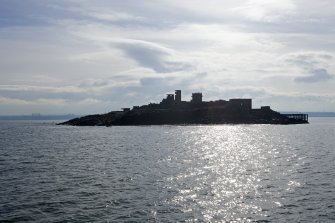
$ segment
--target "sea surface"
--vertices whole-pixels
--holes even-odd
[[[335,118],[311,118],[309,125],[213,125],[167,126],[107,127],[85,127],[57,126],[53,121],[0,121],[0,222],[335,222]]]

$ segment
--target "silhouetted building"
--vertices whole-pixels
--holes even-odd
[[[230,99],[229,102],[230,109],[231,108],[241,111],[250,111],[252,108],[252,99]]]
[[[181,101],[181,90],[175,90],[175,100],[176,104],[180,103]]]
[[[270,106],[261,106],[261,110],[263,110],[270,111],[270,109],[271,111]]]
[[[171,107],[173,104],[174,106],[174,100],[175,102],[174,98],[174,94],[167,94],[167,97],[161,101],[163,102],[159,103],[165,107],[168,107],[166,106]]]
[[[191,102],[197,104],[198,104],[202,103],[202,93],[192,93],[192,98]]]
[[[130,111],[130,108],[122,108],[123,111],[126,112]]]
[[[167,94],[167,96],[166,100],[168,104],[173,104],[174,102],[174,94]]]

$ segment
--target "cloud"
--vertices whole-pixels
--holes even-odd
[[[77,114],[84,114],[101,113],[101,111],[107,112],[110,111],[110,102],[104,101],[89,97],[84,99],[71,101],[71,100],[59,98],[52,99],[48,98],[39,98],[32,100],[20,99],[5,97],[0,96],[0,104],[3,106],[0,112],[0,115],[19,115],[32,113],[36,112],[44,114],[62,114],[74,112]]]
[[[296,7],[292,0],[284,0],[280,1],[274,0],[249,0],[245,5],[234,8],[231,10],[234,12],[249,19],[257,21],[272,22],[277,21],[284,18],[285,16],[293,14]]]
[[[265,89],[261,88],[256,88],[247,87],[243,88],[237,88],[225,89],[223,92],[226,98],[253,98],[262,97],[266,95],[267,93]]]
[[[6,105],[22,105],[42,105],[59,106],[67,104],[65,99],[53,99],[39,98],[35,100],[27,100],[4,97],[1,97],[0,95],[0,103]]]
[[[334,75],[327,73],[329,72],[325,69],[315,69],[317,70],[313,70],[310,75],[301,77],[296,77],[294,80],[296,81],[294,82],[312,83],[318,82],[327,81],[333,78],[334,76]]]
[[[117,48],[118,47],[130,58],[136,61],[140,65],[152,69],[158,73],[167,73],[179,71],[187,69],[189,65],[179,62],[175,62],[173,57],[175,56],[173,50],[159,45],[158,44],[142,41],[134,40],[117,44]]]
[[[330,63],[331,63],[334,58],[334,57],[331,53],[325,52],[299,52],[301,53],[296,53],[285,55],[285,62],[291,65],[295,65],[305,69],[314,69],[314,67],[320,66],[324,66]]]
[[[95,105],[100,103],[102,101],[92,98],[86,98],[77,102],[79,103],[77,104],[82,105]]]
[[[141,86],[145,87],[150,86],[154,86],[154,85],[158,86],[167,85],[169,83],[169,79],[171,80],[172,78],[143,78],[139,80],[141,81],[140,82]]]
[[[276,93],[270,93],[265,96],[259,100],[255,100],[258,105],[271,105],[272,108],[278,111],[304,111],[302,112],[311,111],[332,111],[332,108],[335,104],[334,102],[335,94],[329,94],[311,93],[288,92],[284,93],[282,92]]]
[[[94,18],[101,20],[114,22],[117,21],[126,21],[137,20],[141,20],[141,17],[137,17],[127,13],[121,12],[109,11],[105,12],[101,12],[101,11],[102,10],[98,11],[89,12],[88,15]]]
[[[75,86],[57,86],[59,87],[52,86],[54,87],[48,86],[42,86],[22,85],[0,85],[0,92],[3,91],[13,92],[17,91],[26,92],[36,92],[41,91],[41,92],[60,93],[83,93],[85,90]]]
[[[0,5],[0,75],[1,79],[0,97],[12,100],[12,105],[7,104],[7,113],[18,111],[47,111],[49,101],[51,110],[74,112],[101,112],[153,101],[158,102],[168,93],[180,88],[187,99],[193,91],[202,91],[206,99],[214,100],[219,98],[228,99],[234,97],[251,97],[257,100],[268,97],[266,104],[286,107],[286,101],[291,101],[291,105],[300,104],[301,100],[292,93],[303,95],[307,92],[316,95],[330,94],[334,87],[335,61],[334,29],[332,25],[335,21],[333,0],[316,1],[306,0],[208,0],[159,0],[134,4],[133,0],[114,1],[98,0],[51,0],[46,3],[40,0],[3,0]],[[280,104],[275,96],[284,92],[290,92],[287,97],[281,97]],[[45,99],[43,107],[29,102]],[[326,103],[327,110],[335,110],[334,104]],[[64,104],[51,104],[56,100],[64,100]],[[23,102],[20,108],[11,106]],[[303,106],[309,107],[308,99]],[[0,113],[5,113],[3,106]]]
[[[109,85],[109,81],[107,80],[99,79],[95,79],[89,78],[91,79],[84,80],[79,86],[83,88],[89,88],[100,87],[104,87]]]
[[[34,101],[43,98],[47,101],[48,99],[51,103],[54,100],[63,99],[69,102],[74,102],[91,96],[92,95],[97,96],[101,90],[101,86],[43,86],[21,85],[0,85],[0,96],[15,99],[29,101]]]

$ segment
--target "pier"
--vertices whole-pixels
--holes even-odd
[[[303,120],[308,122],[308,114],[281,114],[283,115],[289,118],[290,118],[298,120]]]

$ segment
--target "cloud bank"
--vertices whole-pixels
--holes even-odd
[[[318,1],[304,0],[229,0],[225,1],[211,0],[205,2],[200,0],[161,0],[138,3],[132,0],[117,1],[61,0],[51,0],[47,2],[38,0],[2,0],[0,7],[0,99],[0,115],[30,113],[100,113],[149,102],[159,102],[164,95],[177,89],[183,90],[183,99],[188,100],[192,91],[203,91],[205,100],[226,99],[233,97],[253,97],[255,107],[262,105],[271,105],[275,110],[326,111],[335,111],[335,100],[333,90],[335,83],[335,53],[334,5],[331,0]]]

